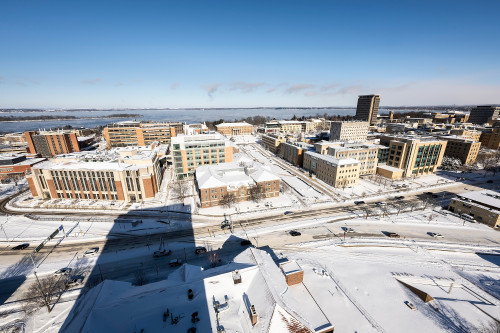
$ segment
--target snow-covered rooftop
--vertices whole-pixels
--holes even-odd
[[[241,161],[237,162],[232,162],[215,165],[206,165],[196,168],[196,177],[198,188],[203,189],[217,187],[222,187],[226,186],[231,189],[235,189],[241,186],[249,187],[255,185],[256,182],[280,180],[279,178],[266,169],[261,165],[254,162],[251,163]]]
[[[338,165],[358,164],[360,163],[358,160],[350,158],[344,159],[339,159],[335,158],[332,156],[328,155],[324,155],[317,153],[309,151],[305,153],[314,157],[312,158],[323,160],[335,166]]]
[[[248,126],[252,126],[252,125],[246,122],[239,122],[237,123],[225,123],[217,124],[216,126],[217,128],[222,127],[239,127]]]
[[[402,172],[405,170],[398,168],[386,165],[378,165],[377,167],[381,169],[386,170],[392,172]]]
[[[259,332],[288,333],[292,327],[303,332],[317,332],[333,326],[307,288],[301,284],[290,286],[286,284],[284,276],[269,254],[265,251],[249,248],[235,258],[234,263],[205,271],[192,265],[184,265],[171,274],[167,280],[135,287],[128,283],[107,280],[91,290],[79,300],[78,311],[71,313],[62,331],[95,332],[124,332],[135,326],[136,331],[153,332],[185,332],[195,325],[198,332],[215,332],[223,328],[227,332],[239,332],[246,333]],[[252,305],[257,315],[257,323],[252,325],[250,312]],[[242,283],[235,283],[233,279],[233,271],[238,270]],[[177,317],[177,321],[174,325],[170,316],[163,320],[167,308],[172,317]],[[195,311],[199,320],[193,326],[192,315]],[[194,297],[189,301],[187,289],[192,289]]]
[[[464,193],[457,196],[460,198],[467,199],[481,204],[493,207],[500,210],[500,193],[489,190],[482,190],[480,191],[475,191]]]

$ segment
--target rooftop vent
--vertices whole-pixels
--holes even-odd
[[[253,305],[251,305],[250,310],[251,319],[252,325],[256,325],[258,321],[258,315],[255,309],[255,306]]]

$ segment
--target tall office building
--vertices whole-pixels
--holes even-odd
[[[488,106],[478,106],[472,109],[469,118],[468,122],[475,124],[482,124],[487,123],[490,118],[494,119],[498,117],[500,112],[500,107]]]
[[[358,101],[356,113],[355,117],[357,120],[368,121],[371,125],[376,124],[377,120],[377,116],[380,102],[380,95],[375,94],[373,95],[361,95],[358,97]]]
[[[155,142],[162,144],[170,144],[171,138],[183,133],[183,123],[153,122],[123,121],[109,125],[103,129],[103,136],[107,143],[109,148],[117,147],[136,146],[148,146]]]
[[[48,158],[61,154],[76,152],[80,152],[80,149],[90,145],[93,141],[95,137],[78,137],[75,132],[57,131],[43,131],[39,132],[35,131],[28,131],[24,133],[28,144],[28,151],[32,154],[39,154],[43,157]]]

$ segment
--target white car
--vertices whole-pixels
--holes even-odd
[[[354,229],[349,227],[344,227],[344,231],[347,233],[353,233],[354,231]]]
[[[412,303],[408,301],[405,301],[405,304],[412,310],[416,310],[416,306]]]
[[[93,255],[97,253],[98,253],[99,249],[98,247],[93,247],[95,248],[91,248],[83,253],[85,254],[83,255]]]
[[[431,232],[430,235],[435,238],[443,238],[442,234],[438,233]]]
[[[67,287],[69,288],[77,286],[82,284],[83,282],[83,277],[79,276],[74,276],[70,278],[69,278],[67,282]]]

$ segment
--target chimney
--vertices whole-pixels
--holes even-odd
[[[253,326],[256,324],[257,324],[258,319],[258,315],[255,309],[254,305],[251,305],[250,310],[251,317],[251,321]]]
[[[235,285],[240,283],[242,282],[241,275],[238,270],[236,270],[232,273],[233,281]]]

